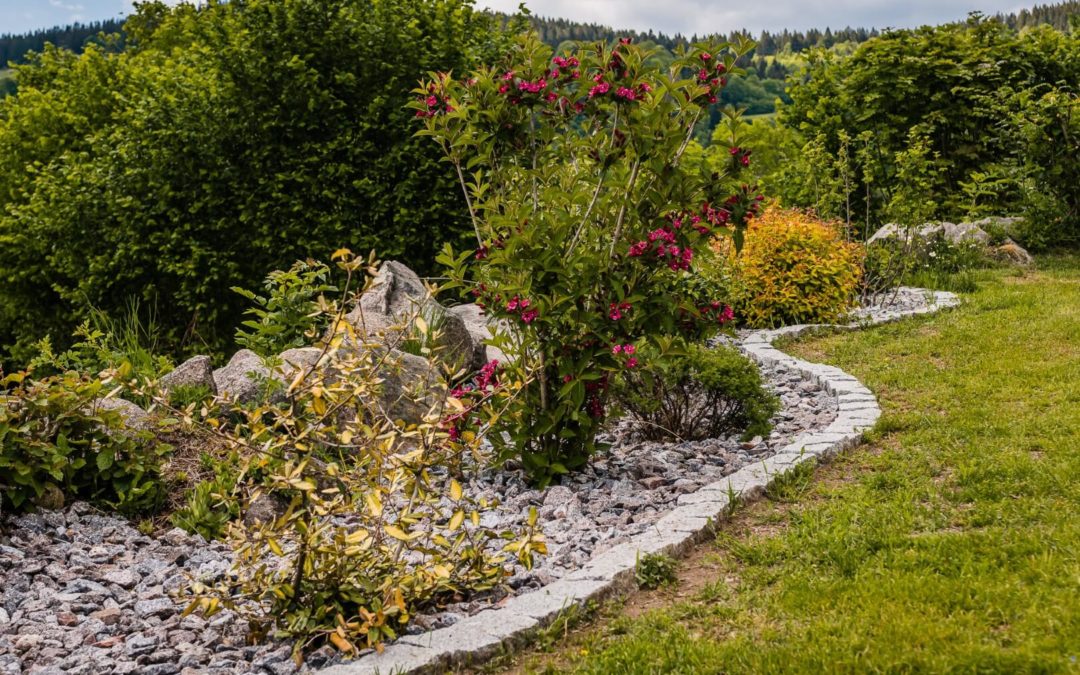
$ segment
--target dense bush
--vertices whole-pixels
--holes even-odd
[[[0,484],[3,506],[21,508],[31,501],[54,507],[62,505],[65,497],[75,497],[103,503],[129,514],[152,510],[160,504],[162,497],[160,474],[161,461],[168,448],[156,442],[151,435],[128,427],[122,414],[104,400],[108,390],[104,381],[70,372],[35,380],[28,372],[13,373],[0,381]]]
[[[413,135],[406,106],[412,86],[430,68],[462,72],[502,48],[490,16],[473,10],[467,0],[252,0],[195,5],[143,2],[125,26],[127,48],[117,53],[92,45],[81,56],[50,48],[18,68],[19,93],[0,101],[0,349],[24,360],[29,344],[49,333],[61,342],[93,306],[115,314],[133,297],[157,308],[166,351],[222,351],[230,343],[245,304],[229,287],[256,288],[268,269],[280,269],[298,259],[324,257],[343,244],[397,257],[422,271],[431,268],[438,247],[469,228],[452,170]]]
[[[1025,222],[1018,236],[1029,246],[1040,248],[1056,245],[1080,246],[1080,94],[1080,75],[1070,91],[1056,88],[1044,91],[1023,92],[1018,98],[1020,111],[1015,124],[1020,139],[1025,213]]]
[[[481,515],[492,503],[471,498],[446,468],[461,476],[462,458],[481,453],[482,433],[451,442],[438,421],[449,411],[462,409],[460,401],[441,397],[421,424],[400,428],[379,408],[383,366],[396,357],[365,342],[359,349],[338,348],[360,339],[344,319],[354,278],[361,275],[365,263],[339,251],[339,264],[348,274],[341,299],[330,300],[322,310],[330,327],[319,364],[295,373],[280,405],[257,404],[239,411],[236,424],[194,423],[225,441],[227,451],[242,459],[240,471],[224,470],[209,486],[196,489],[184,523],[213,535],[233,514],[230,505],[238,494],[245,505],[264,498],[284,505],[282,511],[246,526],[234,521],[227,529],[237,557],[233,571],[212,588],[195,583],[189,610],[213,614],[227,608],[246,618],[256,639],[271,633],[280,638],[294,638],[297,653],[325,641],[351,656],[399,636],[417,611],[470,591],[487,590],[505,581],[515,559],[530,566],[533,554],[544,552],[543,537],[535,532],[536,512],[521,532],[498,532],[482,524]],[[514,391],[494,384],[490,395],[504,399]]]
[[[718,297],[701,298],[687,282],[708,239],[717,234],[738,235],[759,203],[753,191],[737,179],[749,161],[750,151],[733,143],[724,172],[715,172],[702,162],[681,161],[697,123],[731,76],[735,60],[750,45],[702,44],[680,54],[667,71],[649,61],[647,52],[629,43],[580,45],[560,56],[531,36],[521,40],[507,61],[457,80],[441,73],[417,92],[416,114],[461,177],[475,231],[475,250],[456,252],[449,246],[439,260],[448,266],[449,288],[459,288],[509,328],[495,340],[510,357],[509,378],[527,384],[498,420],[492,439],[506,458],[517,458],[541,485],[583,466],[597,448],[596,435],[606,414],[610,386],[626,371],[652,366],[634,353],[649,344],[660,359],[669,351],[660,344],[666,336],[718,325],[728,318]]]
[[[646,372],[637,372],[627,375],[616,391],[617,401],[635,421],[642,435],[650,439],[666,439],[695,440],[718,437],[729,433],[741,433],[745,438],[767,435],[771,428],[770,419],[779,408],[777,398],[764,389],[759,370],[754,363],[733,348],[722,346],[712,348],[693,344],[684,355],[670,360]]]
[[[1038,226],[1023,243],[1033,246],[1073,240],[1076,207],[1075,135],[1069,101],[1080,85],[1080,34],[1060,32],[1046,26],[1016,32],[997,20],[974,16],[966,22],[890,32],[864,43],[849,58],[820,50],[811,53],[808,69],[791,81],[792,104],[780,108],[782,124],[773,134],[788,147],[783,157],[760,163],[768,187],[788,205],[813,207],[824,216],[860,223],[869,234],[887,221],[916,226],[925,222],[1029,211]],[[913,196],[928,202],[930,209],[921,222],[899,221],[893,211]],[[925,156],[929,168],[913,180],[899,166],[914,153]]]
[[[727,260],[736,318],[748,327],[765,328],[804,323],[827,323],[840,319],[855,303],[862,266],[863,246],[845,241],[840,224],[824,221],[804,212],[771,206],[751,222],[742,252],[736,252],[723,240],[714,245],[728,253]]]

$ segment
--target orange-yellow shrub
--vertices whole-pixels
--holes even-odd
[[[840,319],[853,306],[861,274],[864,249],[862,245],[845,241],[839,223],[824,221],[809,213],[772,205],[750,224],[742,250],[736,253],[728,241],[715,240],[712,247],[731,265],[727,272],[730,279],[733,305],[738,322],[754,328],[772,328],[790,324],[831,322]]]

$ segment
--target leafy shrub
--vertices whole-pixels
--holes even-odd
[[[1017,97],[1019,110],[1015,122],[1021,140],[1025,221],[1018,236],[1025,245],[1039,250],[1054,246],[1080,246],[1080,94],[1062,89],[1054,89],[1026,91]]]
[[[300,370],[287,387],[282,405],[259,404],[239,411],[234,425],[209,424],[203,428],[223,439],[242,461],[241,475],[250,477],[253,464],[266,468],[257,480],[237,479],[237,491],[246,504],[265,497],[286,504],[283,514],[248,527],[237,521],[226,527],[237,558],[233,573],[213,588],[194,583],[189,610],[211,615],[225,607],[246,617],[256,639],[273,630],[276,637],[295,638],[296,651],[325,640],[349,656],[398,636],[416,611],[465,592],[490,589],[504,581],[511,556],[531,565],[533,553],[544,553],[543,538],[535,532],[536,513],[521,533],[494,531],[481,525],[481,514],[490,504],[470,498],[445,467],[462,468],[461,455],[480,451],[481,434],[451,441],[438,420],[463,406],[455,399],[447,399],[421,424],[402,429],[378,411],[383,369],[394,355],[364,343],[344,319],[354,275],[365,268],[365,262],[339,250],[339,266],[347,275],[341,299],[329,300],[324,310],[330,320],[322,367]],[[207,513],[216,510],[215,488],[204,488],[199,499]],[[490,395],[506,399],[514,394],[508,387],[498,387]],[[204,515],[193,526],[217,525]]]
[[[437,250],[444,241],[460,241],[469,228],[453,171],[413,135],[406,106],[414,83],[431,68],[464,72],[505,44],[491,15],[474,9],[466,0],[250,0],[240,3],[141,3],[125,26],[125,50],[89,46],[81,56],[51,48],[18,69],[19,92],[0,101],[0,321],[0,351],[14,350],[12,361],[24,362],[28,345],[49,333],[62,339],[86,317],[88,303],[114,314],[130,296],[158,303],[165,353],[222,353],[229,347],[246,304],[227,290],[234,285],[255,289],[268,271],[310,256],[323,256],[343,244],[397,258],[422,271],[431,271]]]
[[[70,372],[34,380],[27,372],[13,373],[0,381],[0,476],[4,504],[18,509],[53,492],[107,504],[127,514],[153,510],[161,503],[160,464],[169,447],[154,442],[150,435],[127,427],[120,412],[101,403],[108,390],[104,381]]]
[[[653,440],[669,438],[692,440],[717,437],[739,431],[745,438],[767,435],[771,428],[769,420],[779,409],[778,400],[763,387],[759,370],[753,362],[731,347],[721,346],[710,348],[692,344],[683,356],[673,358],[646,371],[632,373],[626,377],[616,391],[617,400],[636,422],[642,435]]]
[[[637,557],[635,568],[635,581],[640,589],[655,589],[665,585],[673,584],[677,579],[675,560],[666,554],[658,553],[652,553]]]
[[[475,230],[476,249],[458,252],[448,246],[438,260],[448,267],[448,288],[459,288],[510,328],[494,340],[507,355],[510,379],[527,384],[498,421],[493,439],[503,459],[516,458],[541,486],[583,466],[598,447],[596,437],[606,415],[610,387],[627,371],[650,366],[624,347],[640,348],[684,331],[715,330],[728,316],[716,296],[705,302],[685,289],[683,279],[694,276],[695,257],[714,234],[738,235],[759,200],[737,177],[750,162],[750,151],[734,143],[722,172],[702,161],[683,161],[696,126],[750,44],[699,44],[680,52],[668,71],[651,61],[649,52],[622,39],[618,44],[578,45],[558,57],[532,35],[522,38],[504,61],[458,81],[442,73],[417,90],[416,115],[460,176]]]
[[[264,283],[265,297],[237,286],[233,290],[255,304],[244,313],[254,318],[244,321],[237,332],[236,340],[238,344],[264,357],[270,357],[289,349],[310,344],[324,326],[320,320],[325,318],[320,309],[326,301],[324,295],[338,290],[329,282],[330,269],[326,265],[308,260],[296,262],[288,271],[278,270],[270,273]]]
[[[822,221],[807,213],[770,206],[762,215],[751,222],[743,250],[737,253],[722,241],[717,244],[720,249],[729,252],[736,315],[739,321],[750,327],[769,328],[802,323],[825,323],[839,320],[852,307],[856,298],[861,271],[863,246],[845,241],[838,224]]]

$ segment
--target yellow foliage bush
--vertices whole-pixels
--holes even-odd
[[[845,241],[840,223],[825,221],[807,212],[772,205],[751,222],[742,251],[736,252],[728,240],[715,240],[712,246],[729,265],[724,271],[731,285],[732,301],[738,322],[753,328],[773,328],[790,324],[831,322],[840,319],[853,306],[862,272],[864,249],[863,245]]]

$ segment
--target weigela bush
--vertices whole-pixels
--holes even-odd
[[[517,457],[540,485],[582,466],[597,448],[596,435],[607,414],[610,387],[623,373],[651,366],[636,351],[666,335],[705,335],[731,317],[721,298],[703,296],[688,282],[710,237],[739,236],[760,202],[753,189],[738,182],[750,153],[734,143],[729,168],[718,173],[683,157],[696,126],[735,70],[735,61],[751,44],[699,44],[681,51],[667,71],[649,61],[650,52],[623,39],[616,44],[579,45],[558,56],[533,35],[523,36],[502,64],[459,78],[437,72],[417,90],[416,115],[459,175],[475,230],[476,250],[456,251],[447,246],[438,260],[447,267],[448,288],[457,288],[508,327],[493,339],[509,357],[503,377],[524,387],[496,423],[499,433],[490,436],[505,458]],[[660,359],[672,350],[657,349]]]
[[[824,221],[806,212],[770,206],[749,228],[743,250],[737,252],[724,239],[714,242],[715,249],[728,256],[730,276],[736,314],[745,325],[757,328],[772,328],[791,324],[832,322],[842,318],[856,301],[864,252],[862,245],[845,241],[840,224]]]

